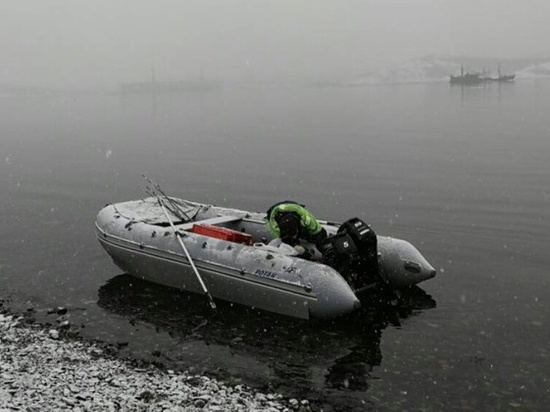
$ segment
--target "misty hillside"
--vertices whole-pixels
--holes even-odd
[[[516,72],[516,78],[529,78],[546,77],[550,77],[550,61],[545,63],[535,64],[522,69]]]
[[[351,80],[343,83],[348,86],[375,84],[394,84],[436,82],[448,81],[450,75],[459,75],[463,65],[465,72],[484,72],[496,77],[499,65],[503,74],[516,74],[516,78],[550,77],[550,58],[516,59],[473,58],[446,56],[428,56],[407,61],[397,66],[363,74]]]

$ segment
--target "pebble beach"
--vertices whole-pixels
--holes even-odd
[[[243,385],[229,386],[210,378],[179,371],[163,370],[153,365],[138,367],[126,361],[109,356],[98,345],[77,340],[64,338],[62,330],[44,328],[38,325],[25,323],[23,318],[12,314],[0,312],[0,412],[15,411],[192,411],[268,411],[272,412],[311,411],[308,400],[286,399],[281,394],[257,392]]]

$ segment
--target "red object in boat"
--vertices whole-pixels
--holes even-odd
[[[194,224],[191,231],[194,233],[215,238],[248,245],[252,245],[252,236],[249,234],[218,226],[203,224]]]

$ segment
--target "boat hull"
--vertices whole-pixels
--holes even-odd
[[[341,274],[331,267],[324,264],[277,252],[261,243],[251,246],[201,235],[188,231],[189,225],[181,223],[175,226],[212,298],[223,300],[289,316],[306,319],[312,318],[329,319],[357,310],[361,305],[355,292]],[[205,293],[175,234],[158,213],[158,204],[150,199],[105,206],[96,218],[96,231],[99,242],[120,269],[135,277],[194,293]],[[404,286],[417,283],[435,275],[435,271],[408,242],[379,237],[379,260],[382,265],[381,272],[388,283]],[[248,233],[256,239],[268,240],[264,215],[237,210],[198,205],[197,220],[218,219],[222,216],[233,216],[234,220],[224,225]],[[416,273],[410,277],[403,276],[403,261],[411,259],[410,247],[423,259],[427,272]],[[334,232],[338,227],[327,225],[327,232]],[[410,254],[405,257],[403,250]]]

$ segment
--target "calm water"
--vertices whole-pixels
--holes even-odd
[[[518,81],[514,84],[492,84],[477,88],[450,87],[447,83],[356,88],[254,88],[153,98],[149,96],[0,97],[0,298],[10,299],[3,304],[24,310],[32,306],[42,321],[56,323],[46,308],[66,306],[73,325],[80,325],[83,337],[114,343],[129,342],[119,353],[147,358],[294,396],[308,397],[323,409],[438,410],[542,410],[550,396],[550,252],[550,81]],[[396,309],[370,300],[362,312],[330,323],[306,323],[225,304],[213,314],[201,298],[136,281],[121,273],[103,252],[94,236],[94,217],[104,204],[144,197],[143,172],[156,179],[169,194],[202,202],[261,211],[277,200],[293,198],[306,204],[318,217],[341,221],[358,215],[380,234],[407,239],[419,248],[440,274],[411,293],[406,303]]]

